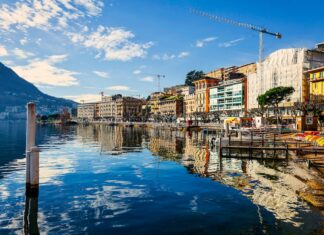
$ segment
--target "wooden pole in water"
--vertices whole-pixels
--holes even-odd
[[[274,141],[273,139],[274,143],[273,141],[274,153],[274,158],[276,155],[276,135],[274,132]]]
[[[38,195],[39,187],[39,153],[40,151],[38,147],[32,147],[30,153],[30,194],[34,196]]]
[[[262,133],[262,148],[264,145],[264,133]]]
[[[222,139],[220,136],[219,140],[219,144],[218,155],[220,159],[222,156]]]
[[[229,133],[229,123],[226,123],[225,133],[225,137],[228,137]]]
[[[240,146],[242,146],[242,132],[240,132]]]
[[[31,147],[35,146],[36,126],[36,107],[35,103],[31,102],[27,104],[27,116],[26,135],[26,193],[29,191],[30,187],[30,151]]]
[[[228,146],[231,146],[231,134],[229,134],[228,139]],[[231,157],[231,147],[230,149],[229,147],[228,152],[229,157]]]

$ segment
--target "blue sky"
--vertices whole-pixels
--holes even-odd
[[[163,74],[167,77],[161,80],[161,86],[164,87],[183,83],[187,72],[194,69],[207,72],[220,67],[249,63],[258,60],[258,33],[247,29],[212,21],[207,18],[190,13],[189,9],[193,8],[236,20],[266,27],[270,31],[283,33],[281,41],[270,36],[264,36],[264,55],[281,48],[298,47],[313,48],[315,44],[324,40],[324,21],[320,9],[324,7],[324,1],[310,1],[274,0],[270,1],[208,0],[153,0],[23,0],[19,1],[7,0],[0,0],[0,61],[12,68],[20,75],[37,86],[40,90],[51,95],[79,100],[91,101],[99,98],[99,92],[110,94],[120,93],[133,96],[146,96],[157,89],[156,77],[151,74]]]

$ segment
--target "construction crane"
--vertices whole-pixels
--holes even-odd
[[[142,73],[146,75],[155,76],[157,79],[158,84],[157,82],[158,91],[161,92],[160,81],[161,78],[165,78],[166,76],[167,75],[160,74],[156,74],[146,73]]]
[[[274,33],[269,31],[265,28],[263,27],[257,26],[247,23],[238,22],[227,18],[214,15],[201,11],[193,9],[190,9],[191,12],[197,14],[211,19],[219,22],[235,25],[236,26],[245,28],[253,30],[259,32],[259,60],[260,64],[262,62],[263,44],[263,34],[267,34],[273,36],[274,36],[278,39],[280,39],[282,38],[282,34],[277,32],[278,33]]]
[[[101,95],[102,98],[104,96],[104,92],[102,91],[98,93]]]
[[[267,34],[273,36],[274,36],[278,39],[282,39],[282,34],[277,32],[278,33],[274,33],[269,31],[265,28],[263,27],[257,26],[247,23],[238,22],[227,18],[214,15],[201,11],[193,9],[190,9],[191,12],[211,19],[212,20],[217,21],[223,23],[231,24],[236,26],[245,28],[253,30],[259,32],[259,66],[261,86],[261,92],[263,92],[263,87],[262,68],[262,64],[263,44],[263,34]]]

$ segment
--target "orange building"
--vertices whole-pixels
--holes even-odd
[[[209,88],[214,86],[218,84],[219,80],[212,78],[205,77],[205,78],[198,80],[193,82],[195,86],[195,100],[196,112],[209,112]]]

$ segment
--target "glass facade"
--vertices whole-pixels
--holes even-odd
[[[210,111],[231,110],[239,110],[244,109],[244,87],[242,82],[238,83],[221,85],[210,89]]]

